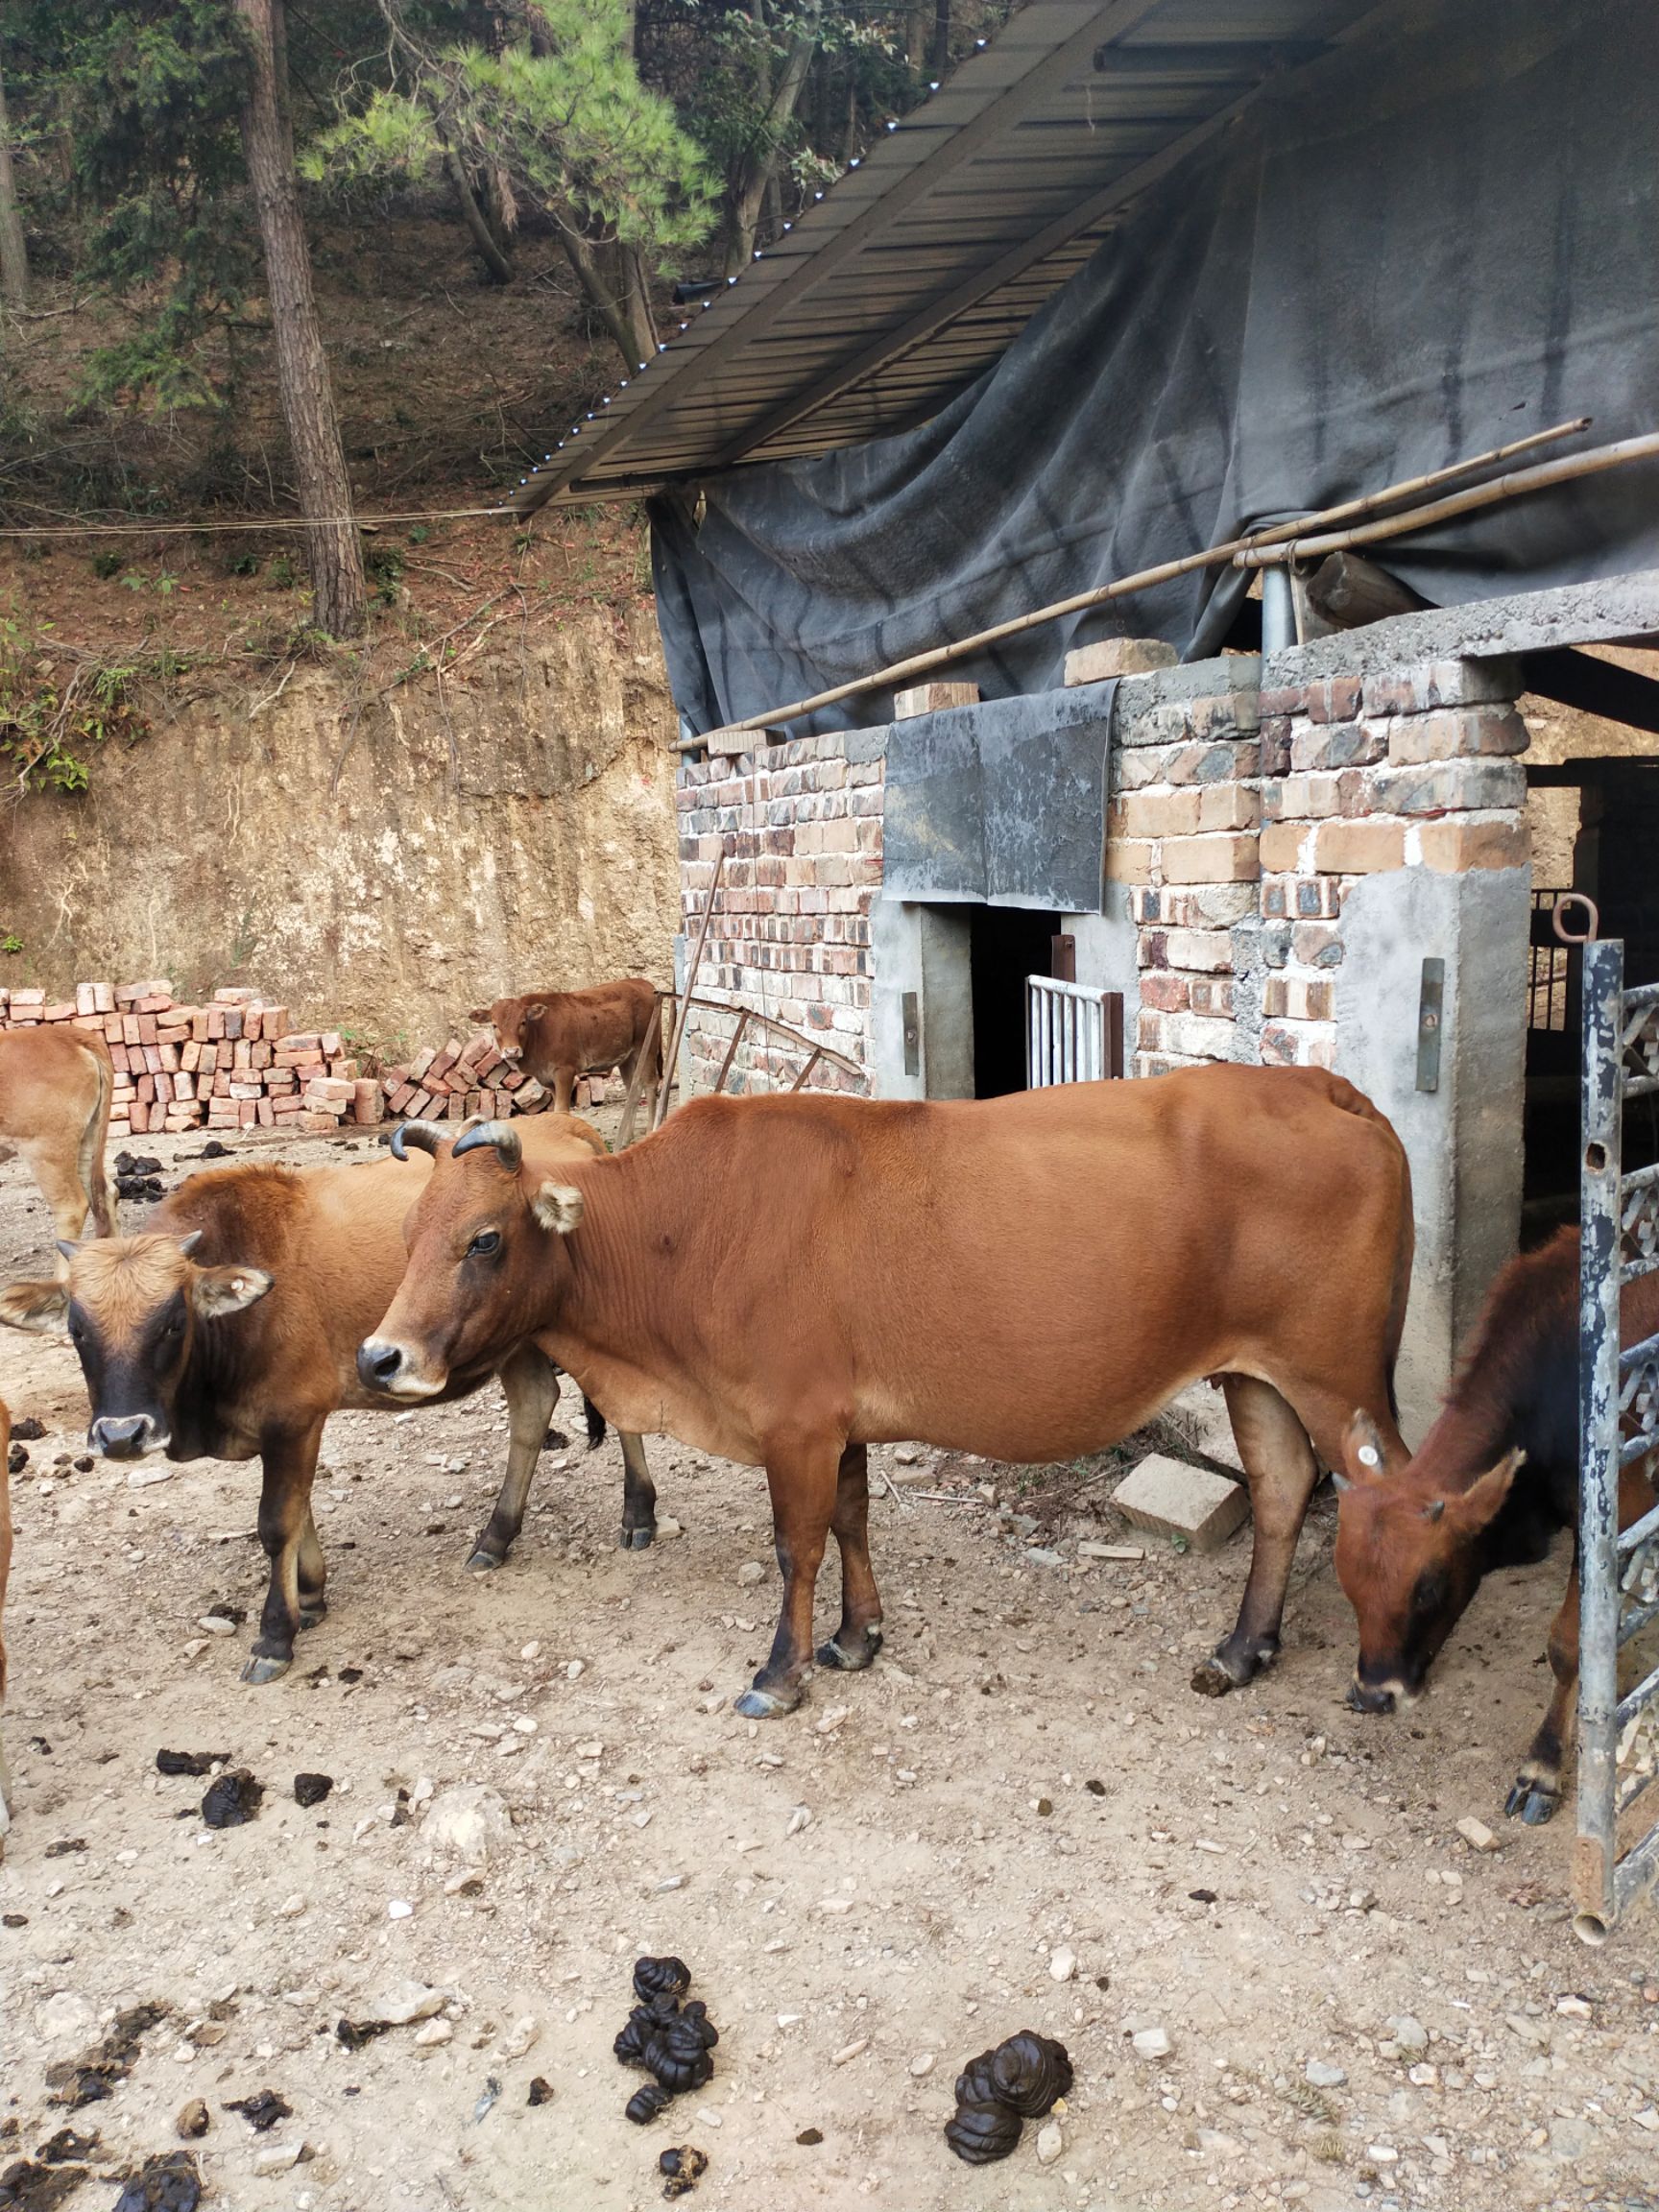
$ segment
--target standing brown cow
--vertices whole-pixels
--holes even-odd
[[[513,1123],[479,1124],[444,1152],[406,1227],[410,1264],[391,1308],[358,1357],[364,1384],[416,1402],[528,1330],[613,1420],[767,1470],[785,1599],[772,1652],[738,1709],[758,1718],[798,1703],[811,1641],[814,1582],[831,1527],[842,1552],[843,1620],[819,1663],[862,1669],[879,1647],[881,1608],[867,1549],[866,1445],[904,1437],[1004,1460],[1047,1463],[1109,1447],[1196,1378],[1220,1375],[1255,1507],[1255,1552],[1237,1625],[1193,1681],[1214,1694],[1244,1682],[1276,1654],[1288,1571],[1316,1475],[1314,1445],[1334,1465],[1358,1393],[1394,1457],[1405,1457],[1388,1404],[1413,1251],[1407,1161],[1391,1126],[1354,1087],[1324,1071],[1215,1066],[1145,1081],[1069,1085],[976,1103],[898,1103],[816,1095],[697,1099],[636,1147],[548,1178],[524,1157]]]
[[[11,1431],[11,1418],[7,1407],[0,1401],[0,1715],[4,1711],[7,1672],[7,1660],[3,1630],[3,1618],[12,1542],[10,1498],[9,1457]],[[10,1826],[10,1801],[11,1778],[5,1756],[4,1743],[0,1739],[0,1857],[4,1852],[4,1840]]]
[[[1579,1232],[1564,1228],[1547,1244],[1511,1262],[1493,1283],[1444,1406],[1413,1458],[1384,1466],[1378,1439],[1361,1414],[1351,1427],[1339,1487],[1336,1574],[1359,1622],[1359,1653],[1348,1702],[1360,1712],[1384,1713],[1416,1699],[1431,1668],[1485,1575],[1497,1568],[1541,1562],[1559,1529],[1574,1529],[1574,1563],[1547,1645],[1555,1691],[1508,1796],[1506,1812],[1535,1825],[1550,1818],[1560,1798],[1566,1753],[1572,1739],[1578,1673],[1579,1349]],[[1621,1300],[1621,1337],[1625,1350],[1659,1334],[1659,1273],[1625,1285]],[[1653,1461],[1635,1460],[1619,1474],[1619,1522],[1625,1528],[1654,1506]]]
[[[656,986],[637,977],[569,992],[543,992],[495,1000],[490,1007],[470,1010],[470,1022],[493,1024],[501,1053],[553,1091],[556,1112],[569,1113],[577,1076],[617,1069],[630,1083],[650,1033],[657,1005]],[[646,1127],[650,1125],[663,1062],[660,1027],[646,1065]]]
[[[100,1237],[116,1231],[116,1194],[104,1159],[114,1075],[109,1052],[101,1035],[70,1026],[50,1026],[0,1033],[0,1158],[9,1157],[13,1144],[20,1151],[48,1203],[58,1238],[77,1238],[90,1211]]]

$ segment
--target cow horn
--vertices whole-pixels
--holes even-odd
[[[464,1130],[455,1142],[452,1157],[459,1158],[468,1152],[488,1146],[496,1150],[502,1166],[510,1170],[517,1170],[521,1164],[522,1152],[520,1135],[506,1122],[497,1119],[482,1121]]]
[[[441,1142],[447,1142],[448,1132],[442,1124],[422,1119],[407,1120],[395,1130],[390,1141],[390,1149],[393,1156],[400,1161],[408,1159],[407,1145],[413,1144],[417,1149],[435,1156]]]

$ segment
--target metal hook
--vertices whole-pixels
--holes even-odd
[[[1552,932],[1565,945],[1579,945],[1596,942],[1599,933],[1599,914],[1596,902],[1587,895],[1574,890],[1559,895],[1552,911],[1551,918]],[[1582,932],[1575,932],[1564,926],[1563,917],[1567,909],[1573,905],[1582,906],[1587,917],[1587,926]]]

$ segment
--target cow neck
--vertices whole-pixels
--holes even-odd
[[[570,1268],[552,1331],[601,1356],[636,1360],[644,1347],[662,1339],[661,1315],[653,1310],[640,1258],[648,1243],[675,1234],[679,1227],[675,1183],[658,1173],[655,1161],[642,1145],[579,1169],[570,1179],[584,1192],[585,1210],[581,1226],[564,1242]]]
[[[175,1448],[170,1456],[186,1458],[214,1454],[228,1436],[240,1432],[229,1416],[242,1395],[250,1366],[250,1330],[264,1320],[258,1307],[251,1310],[215,1319],[195,1319],[189,1357],[176,1394],[172,1423]]]

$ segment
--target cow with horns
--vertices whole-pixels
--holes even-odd
[[[1403,1462],[1362,1413],[1351,1423],[1336,1481],[1339,1495],[1335,1571],[1359,1621],[1359,1655],[1348,1701],[1360,1713],[1385,1713],[1411,1702],[1484,1576],[1497,1568],[1542,1561],[1558,1530],[1575,1530],[1574,1563],[1547,1645],[1555,1690],[1507,1799],[1506,1811],[1532,1825],[1549,1819],[1560,1799],[1565,1754],[1571,1739],[1578,1671],[1578,1231],[1565,1228],[1540,1249],[1513,1260],[1494,1281],[1445,1404],[1415,1455]],[[1622,1298],[1622,1341],[1627,1349],[1659,1334],[1659,1273],[1629,1284]],[[1620,1525],[1627,1527],[1654,1505],[1651,1462],[1635,1461],[1621,1472]]]
[[[392,1160],[303,1169],[247,1162],[192,1175],[158,1209],[146,1235],[62,1243],[66,1279],[14,1284],[0,1293],[0,1321],[41,1330],[65,1320],[85,1375],[92,1412],[88,1442],[107,1458],[261,1458],[259,1534],[270,1563],[269,1587],[244,1681],[268,1683],[291,1666],[296,1633],[325,1613],[325,1561],[310,1505],[315,1468],[327,1416],[340,1407],[392,1411],[385,1397],[359,1382],[355,1348],[390,1300],[404,1267],[403,1222],[433,1171],[430,1154],[451,1132],[417,1122],[395,1134]],[[501,1565],[520,1528],[528,1488],[560,1389],[556,1368],[527,1332],[498,1340],[482,1359],[455,1363],[442,1397],[463,1398],[497,1374],[509,1402],[508,1468],[493,1510],[467,1564],[478,1572]],[[539,1117],[526,1149],[541,1174],[566,1173],[604,1151],[598,1133],[578,1119]],[[622,1544],[648,1545],[655,1530],[655,1495],[637,1435],[623,1435],[625,1480]]]
[[[887,1102],[807,1094],[694,1100],[641,1144],[550,1176],[503,1122],[469,1128],[440,1159],[406,1229],[411,1262],[392,1306],[358,1356],[363,1385],[415,1404],[443,1394],[451,1379],[531,1334],[613,1419],[767,1471],[784,1598],[773,1652],[738,1706],[754,1718],[790,1709],[812,1654],[813,1586],[831,1527],[841,1548],[843,1618],[818,1662],[853,1670],[870,1665],[881,1641],[881,1610],[867,1543],[867,1446],[904,1437],[1009,1461],[1058,1461],[1109,1447],[1197,1377],[1220,1375],[1255,1505],[1255,1553],[1238,1623],[1193,1683],[1214,1695],[1246,1681],[1276,1653],[1288,1572],[1321,1453],[1335,1459],[1357,1393],[1393,1457],[1406,1457],[1390,1414],[1390,1378],[1404,1316],[1413,1238],[1407,1164],[1394,1130],[1358,1092],[1327,1071],[1211,1066],[1139,1083],[1073,1084],[979,1103]]]

